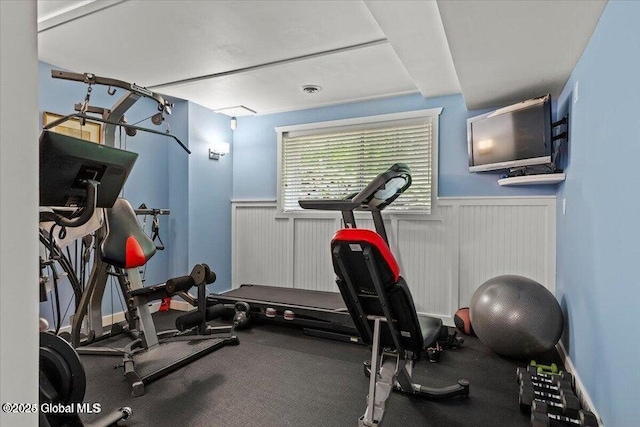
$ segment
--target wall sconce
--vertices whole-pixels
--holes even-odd
[[[224,142],[219,142],[214,144],[214,146],[209,149],[209,159],[214,160],[219,160],[221,156],[223,156],[228,153],[229,153],[230,149],[230,145],[228,143]]]
[[[230,127],[232,131],[235,131],[237,128],[237,121],[236,117],[232,117],[230,123]]]

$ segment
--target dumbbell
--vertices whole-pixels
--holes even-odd
[[[574,391],[565,383],[560,386],[556,387],[552,386],[548,388],[542,388],[538,387],[535,383],[529,381],[525,381],[520,384],[520,390],[531,390],[536,396],[552,398],[552,399],[561,400],[561,396],[564,394],[571,395],[575,395]]]
[[[543,402],[550,406],[560,409],[563,414],[576,414],[581,408],[580,403],[576,396],[572,392],[568,392],[564,390],[559,390],[559,395],[537,391],[534,389],[521,385],[519,396],[519,403],[521,411],[525,413],[530,411],[533,403],[537,401]]]
[[[557,372],[546,371],[542,369],[538,366],[527,365],[527,371],[532,375],[542,375],[550,378],[557,377],[563,378],[569,380],[572,378],[572,375],[568,372],[558,370],[557,365],[555,368]],[[555,363],[550,366],[555,366]]]
[[[546,403],[539,401],[534,401],[531,407],[531,419],[530,423],[531,427],[549,427],[553,424],[558,425],[574,424],[583,427],[597,427],[599,426],[597,418],[591,411],[579,410],[577,414],[577,418],[568,417],[568,416],[549,413],[548,406]]]
[[[552,374],[544,372],[538,372],[535,367],[531,366],[527,366],[526,368],[520,367],[517,368],[516,373],[519,381],[520,376],[529,374],[527,375],[535,376],[552,380],[555,378],[560,378],[568,381],[572,383],[573,377],[569,372],[561,371],[555,374]]]
[[[451,334],[448,333],[448,327],[443,327],[436,341],[444,348],[449,349],[455,349],[461,346],[464,342],[463,338],[457,336],[457,331],[455,331]]]
[[[551,365],[538,364],[535,360],[531,360],[529,366],[535,368],[536,372],[543,373],[556,374],[560,372],[557,365],[554,363],[549,364]]]
[[[573,386],[573,377],[570,373],[566,372],[562,372],[558,374],[554,375],[548,375],[543,373],[531,372],[527,369],[519,367],[517,369],[517,383],[529,379],[536,382],[552,384],[557,384],[557,382],[562,380],[566,381]]]
[[[535,375],[538,374],[542,374],[551,376],[555,376],[557,375],[562,376],[563,371],[559,370],[555,363],[550,364],[552,365],[531,365],[527,366],[527,372]]]
[[[546,392],[558,392],[563,389],[566,392],[574,392],[574,390],[570,383],[561,379],[557,384],[540,383],[532,381],[523,381],[521,384],[529,385],[535,389]]]
[[[535,388],[543,390],[550,390],[557,391],[563,389],[567,391],[573,391],[573,388],[570,382],[559,378],[554,379],[552,382],[548,382],[540,381],[540,377],[535,377],[525,374],[520,377],[519,383],[522,384],[526,383],[530,384]]]
[[[439,361],[442,351],[442,347],[439,342],[436,342],[434,347],[428,347],[427,350],[427,355],[430,362],[435,363]]]
[[[237,301],[234,306],[235,313],[233,317],[233,324],[236,329],[244,329],[249,327],[251,319],[250,316],[250,306],[248,303],[241,301]]]

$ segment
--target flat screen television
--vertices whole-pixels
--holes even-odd
[[[467,119],[467,127],[469,166],[470,172],[476,172],[506,169],[528,166],[552,164],[552,136],[551,101],[550,94],[541,97],[528,100],[481,115]]]

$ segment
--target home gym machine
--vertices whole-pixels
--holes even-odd
[[[117,197],[138,154],[110,147],[115,145],[115,128],[122,127],[130,137],[140,130],[172,137],[188,152],[184,144],[167,129],[166,133],[126,124],[123,113],[141,97],[148,97],[157,103],[159,113],[150,118],[156,125],[164,122],[164,113],[170,113],[171,105],[159,95],[133,84],[88,74],[81,74],[52,71],[52,77],[85,82],[89,85],[85,102],[74,107],[78,113],[66,116],[46,126],[41,137],[41,164],[40,172],[41,190],[41,206],[87,206],[82,210],[71,214],[80,216],[73,222],[82,226],[94,217],[99,217],[93,238],[93,264],[86,286],[75,278],[76,311],[71,320],[70,342],[79,354],[122,356],[126,380],[130,383],[134,397],[143,394],[145,385],[225,345],[239,343],[229,326],[213,328],[206,323],[221,314],[219,307],[207,307],[206,285],[215,281],[215,275],[206,264],[197,264],[189,275],[168,280],[165,284],[143,287],[138,268],[144,266],[157,250],[156,244],[144,232],[137,221],[135,212],[126,200]],[[149,305],[154,300],[169,298],[178,295],[198,308],[176,319],[176,330],[156,332]],[[112,327],[112,332],[104,334],[101,307],[108,276],[116,277],[125,302],[126,326],[117,325]],[[71,118],[106,122],[105,133],[106,147],[46,130]],[[69,220],[55,210],[42,220],[53,221],[54,225],[45,236],[51,258],[48,262],[54,264],[63,250],[56,246],[56,241],[65,239]],[[88,105],[93,84],[109,85],[109,94],[116,93],[111,87],[125,88],[125,93],[111,110]],[[121,349],[86,345],[121,332],[129,334],[133,341]],[[101,152],[105,156],[119,156],[131,160],[127,168],[116,169],[94,163]],[[73,164],[74,159],[88,159],[86,164]],[[79,183],[87,182],[85,192],[78,191]],[[54,226],[62,226],[61,233],[56,235],[53,231]],[[197,299],[187,292],[195,287],[197,291]],[[74,274],[63,266],[63,268],[71,278]],[[89,117],[87,113],[96,114],[102,117]]]
[[[132,388],[132,396],[143,395],[145,385],[226,345],[238,345],[238,339],[232,332],[232,326],[211,327],[206,323],[221,314],[216,307],[207,307],[206,285],[214,282],[216,277],[206,264],[196,264],[190,275],[169,279],[165,284],[143,287],[138,268],[144,266],[156,252],[155,244],[140,228],[133,209],[125,199],[118,199],[112,208],[105,210],[105,224],[96,244],[96,254],[91,275],[82,296],[78,310],[73,316],[71,336],[73,345],[89,344],[81,341],[80,331],[88,308],[92,301],[101,302],[108,276],[113,274],[117,279],[127,305],[127,326],[122,329],[135,339],[122,349],[93,346],[77,347],[79,354],[123,356],[125,376]],[[176,319],[176,330],[157,332],[151,314],[149,303],[178,295],[197,307],[197,311],[185,314]],[[188,292],[194,286],[197,290],[198,298],[193,298]],[[93,330],[91,336],[96,338]]]
[[[117,130],[123,130],[127,136],[134,136],[139,131],[165,136],[174,140],[190,155],[190,151],[178,137],[171,133],[166,117],[171,114],[173,104],[158,94],[136,84],[110,78],[97,76],[91,73],[78,73],[56,70],[51,70],[51,78],[85,83],[88,87],[83,102],[74,104],[75,113],[69,114],[43,126],[44,131],[50,130],[72,119],[78,120],[82,128],[87,121],[103,123],[103,136],[104,146],[116,147]],[[48,232],[53,223],[51,213],[41,213],[40,242],[50,250],[66,274],[74,293],[75,307],[77,311],[84,287],[84,277],[78,277],[74,270],[71,260],[64,256],[62,248],[71,242],[81,238],[88,250],[82,256],[86,264],[91,256],[89,248],[94,240],[90,235],[100,229],[104,222],[102,209],[98,209],[85,224],[56,235]],[[149,118],[153,124],[158,126],[164,124],[165,128],[164,132],[127,123],[126,112],[141,98],[146,98],[155,103],[156,113]],[[88,310],[88,321],[89,341],[106,337],[102,330],[102,312],[101,301],[93,301]],[[90,105],[92,92],[96,86],[106,86],[108,95],[113,96],[120,92],[121,96],[110,108],[106,108]],[[70,200],[69,205],[74,207],[75,201]],[[92,338],[91,331],[95,332],[96,336]],[[108,197],[116,197],[111,193]],[[53,206],[45,203],[43,206]]]
[[[346,229],[338,230],[331,241],[332,261],[337,278],[336,282],[351,316],[364,342],[372,346],[371,361],[365,363],[365,372],[370,378],[366,412],[358,421],[358,426],[378,426],[382,422],[386,404],[392,390],[433,399],[469,396],[469,381],[461,379],[454,385],[442,388],[432,388],[413,383],[412,372],[414,364],[428,348],[434,345],[443,327],[440,319],[417,314],[409,288],[401,276],[399,267],[390,250],[380,211],[406,190],[411,184],[410,170],[406,165],[396,164],[367,186],[363,192],[370,194],[366,204],[355,203],[357,196],[350,200],[299,200],[300,206],[307,209],[341,210]],[[355,228],[354,210],[364,207],[372,211],[376,231]]]
[[[215,281],[215,274],[204,264],[197,264],[189,276],[170,279],[165,284],[143,287],[139,269],[156,253],[156,246],[138,224],[134,210],[125,199],[117,198],[119,189],[108,178],[115,176],[126,178],[129,172],[117,174],[107,167],[101,169],[92,163],[73,164],[67,159],[90,158],[89,152],[105,153],[125,158],[130,171],[137,154],[102,146],[45,130],[41,137],[41,150],[46,154],[41,162],[40,174],[41,184],[41,202],[51,206],[69,206],[71,198],[80,196],[73,194],[78,177],[88,173],[93,177],[103,177],[99,185],[95,182],[88,185],[87,207],[76,223],[80,225],[92,218],[94,209],[104,208],[104,224],[96,234],[92,272],[72,318],[71,342],[79,354],[122,356],[125,374],[135,396],[143,395],[145,385],[225,345],[239,343],[229,326],[213,328],[206,323],[218,314],[213,307],[206,308],[206,284]],[[127,306],[127,327],[121,329],[132,336],[133,341],[123,349],[81,346],[93,342],[102,330],[102,319],[95,323],[85,339],[81,340],[82,326],[90,304],[101,304],[109,274],[117,278]],[[175,323],[179,329],[157,333],[148,303],[178,295],[198,307],[198,311],[180,316]],[[70,221],[62,217],[54,219],[57,225],[69,226]],[[192,287],[197,287],[198,297],[194,298],[187,294]],[[68,161],[62,172],[59,168],[61,161]]]
[[[40,139],[40,205],[55,208],[41,214],[41,220],[50,220],[53,224],[49,230],[51,235],[57,226],[63,231],[84,225],[90,220],[96,208],[109,207],[113,205],[137,158],[137,154],[76,139],[44,130]],[[76,351],[65,341],[54,333],[42,331],[40,335],[39,380],[39,405],[56,405],[58,410],[40,411],[40,425],[47,427],[79,427],[83,425],[77,412],[92,408],[83,402],[86,388],[85,372]],[[118,421],[128,419],[132,413],[130,408],[122,408],[95,421],[93,426],[115,426]],[[61,251],[50,251],[51,256],[48,260],[41,259],[41,264],[54,265]],[[77,208],[72,210],[56,209],[70,206]],[[43,279],[41,286],[47,285]],[[56,276],[54,268],[54,281]]]

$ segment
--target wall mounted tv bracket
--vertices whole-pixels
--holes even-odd
[[[170,132],[169,128],[164,132],[128,124],[124,116],[125,112],[135,104],[140,98],[144,97],[154,100],[157,104],[159,118],[153,117],[152,121],[157,124],[164,122],[164,114],[171,114],[172,103],[165,100],[162,96],[136,84],[114,79],[97,76],[91,73],[82,74],[57,70],[51,70],[51,78],[82,82],[88,85],[87,93],[83,102],[73,105],[77,113],[65,116],[46,125],[43,129],[50,129],[72,118],[78,118],[83,124],[86,119],[105,123],[104,136],[105,145],[114,147],[116,131],[118,127],[124,128],[128,135],[133,136],[138,130],[171,137],[188,153],[192,153],[179,138]],[[88,105],[93,85],[99,85],[108,86],[108,95],[114,95],[116,91],[114,88],[121,88],[126,92],[110,109]],[[100,117],[91,116],[87,114],[99,115]]]
[[[555,172],[562,172],[562,170],[558,169],[556,161],[561,149],[562,145],[568,141],[569,135],[569,114],[567,113],[563,118],[551,124],[552,132],[552,145],[553,143],[552,164]],[[561,126],[565,126],[565,130],[557,134],[553,135]]]

